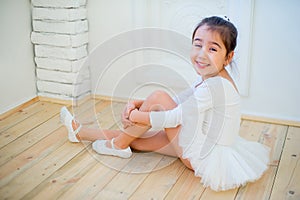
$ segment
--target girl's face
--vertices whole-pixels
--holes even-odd
[[[226,56],[227,51],[225,46],[219,34],[219,33],[208,30],[208,26],[204,25],[199,27],[196,32],[193,40],[193,44],[191,54],[191,61],[196,72],[201,75],[203,80],[218,75],[221,70],[227,65],[231,62],[233,56],[233,52],[231,52]]]

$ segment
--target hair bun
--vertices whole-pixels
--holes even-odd
[[[228,16],[224,15],[213,15],[216,17],[222,18],[224,20],[230,22],[230,20]]]

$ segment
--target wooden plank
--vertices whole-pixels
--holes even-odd
[[[200,184],[200,179],[199,177],[195,177],[194,172],[186,168],[183,173],[178,180],[166,197],[165,199],[168,200],[172,200],[176,199],[180,200],[184,199],[188,200],[189,199],[199,199],[205,189],[201,183]]]
[[[123,110],[125,105],[124,103],[114,102],[110,102],[110,114],[112,117],[111,119],[119,125],[120,125],[121,115],[121,114]],[[101,117],[101,113],[99,113],[99,117]]]
[[[64,127],[61,127],[45,138],[17,156],[14,159],[10,160],[0,167],[0,185],[1,187],[6,184],[13,179],[20,175],[50,154],[56,149],[58,148],[67,141],[66,132]]]
[[[61,168],[59,169],[52,175],[32,190],[25,196],[22,198],[27,199],[37,200],[44,199],[42,200],[51,199],[56,199],[66,191],[94,166],[97,162],[93,157],[88,151],[83,150],[82,152],[77,155],[69,162]]]
[[[50,104],[44,108],[43,111],[36,114],[24,120],[16,125],[5,131],[0,134],[0,148],[1,148],[14,140],[19,137],[25,134],[29,131],[43,123],[52,117],[59,112],[61,106],[57,104]]]
[[[277,165],[281,155],[281,151],[284,143],[287,131],[288,126],[284,126],[275,124],[270,124],[258,122],[243,120],[240,130],[240,135],[247,140],[252,141],[257,141],[271,148],[270,155],[270,165],[276,166]]]
[[[0,133],[10,128],[24,120],[41,111],[47,106],[45,105],[50,105],[42,102],[36,102],[26,107],[25,107],[22,109],[20,109],[4,119],[0,119]]]
[[[0,121],[12,115],[17,112],[18,112],[23,109],[37,102],[38,102],[39,99],[36,97],[32,99],[12,109],[0,115]]]
[[[15,140],[11,142],[2,148],[0,150],[0,165],[2,165],[9,161],[9,160],[13,159],[19,154],[38,142],[45,137],[46,137],[57,129],[57,128],[61,127],[61,125],[59,121],[59,117],[60,116],[56,115],[44,123],[28,132],[28,133],[21,136]]]
[[[270,199],[300,199],[300,150],[299,146],[300,142],[300,127],[289,127],[288,132],[281,159],[279,165]]]
[[[225,200],[234,199],[238,190],[238,188],[225,191],[221,191],[217,192],[210,189],[211,188],[206,188],[204,193],[203,194],[200,199],[203,200],[209,200],[213,199],[214,200]]]
[[[113,177],[117,175],[120,172],[109,167],[107,166],[111,166],[109,162],[113,162],[113,164],[121,167],[127,166],[125,165],[131,160],[129,159],[123,159],[114,157],[110,158],[108,156],[103,158],[102,156],[101,160],[97,159],[101,156],[99,155],[94,156],[97,160],[98,161],[96,165],[83,176],[58,198],[63,200],[66,199],[93,199],[101,189],[110,182]]]
[[[126,166],[120,170],[120,171],[98,194],[94,199],[128,199],[131,195],[147,177],[149,174],[156,166],[159,163],[163,156],[155,153],[136,153],[134,157],[130,160]]]
[[[253,183],[249,183],[245,186],[240,188],[236,197],[235,200],[244,200],[263,199],[269,199],[271,192],[273,184],[277,170],[277,166],[271,166],[264,174],[260,179]]]
[[[86,100],[84,103],[77,105],[73,105],[69,107],[69,110],[75,118],[78,121],[83,125],[88,125],[96,122],[96,120],[97,112],[101,111],[103,108],[109,105],[109,102],[98,100],[92,99],[88,99],[90,100]]]
[[[57,170],[70,160],[76,155],[84,149],[83,145],[75,145],[69,142],[66,142],[45,158],[34,165],[30,168],[25,171],[21,174],[13,179],[7,184],[0,188],[0,196],[5,199],[19,199],[28,193],[46,179]]]
[[[170,165],[160,170],[152,172],[147,178],[137,189],[130,198],[131,199],[163,199],[168,193],[176,183],[178,179],[181,175],[186,167],[183,165],[181,161],[177,159],[177,160]]]

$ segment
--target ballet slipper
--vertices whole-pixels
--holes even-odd
[[[106,144],[108,140],[95,140],[97,141],[93,142],[92,147],[97,153],[104,155],[108,155],[115,156],[123,158],[127,158],[131,157],[132,153],[130,146],[125,149],[116,149],[114,145],[114,138],[110,141],[111,143],[111,148],[106,146]]]
[[[60,115],[60,122],[64,124],[68,131],[68,138],[70,142],[76,143],[80,142],[77,138],[76,136],[80,130],[82,126],[80,123],[79,127],[75,130],[74,129],[73,130],[72,123],[74,119],[73,115],[69,112],[65,106],[61,108]]]

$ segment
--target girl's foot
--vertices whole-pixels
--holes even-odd
[[[65,106],[61,108],[60,116],[60,120],[66,127],[68,131],[68,138],[70,142],[79,142],[77,135],[80,130],[82,126],[79,123],[79,127],[76,123],[72,123],[75,121],[73,116],[71,114],[67,109]]]
[[[119,157],[123,158],[127,158],[131,157],[132,153],[130,146],[125,149],[116,149],[114,145],[114,138],[110,141],[111,145],[111,148],[107,146],[107,142],[110,142],[107,140],[95,140],[97,141],[93,142],[92,147],[97,153],[104,155],[110,155]]]

